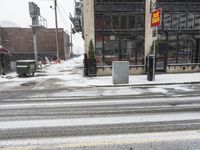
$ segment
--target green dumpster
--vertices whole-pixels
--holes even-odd
[[[36,70],[36,61],[34,60],[17,60],[16,62],[16,66],[17,74],[20,76],[18,77],[27,76],[34,76],[34,74]]]

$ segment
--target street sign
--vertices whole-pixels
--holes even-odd
[[[161,17],[162,9],[160,8],[157,9],[152,11],[151,16],[151,27],[157,27],[161,25]]]

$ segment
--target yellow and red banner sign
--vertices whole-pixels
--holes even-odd
[[[151,27],[157,27],[161,25],[161,16],[162,10],[160,7],[159,9],[153,10],[151,14]]]

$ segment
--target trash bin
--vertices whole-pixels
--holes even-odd
[[[155,77],[154,72],[153,66],[154,62],[153,64],[154,59],[154,55],[148,55],[147,58],[147,80],[149,81],[153,81],[154,79],[154,75]]]
[[[18,60],[16,61],[16,65],[17,75],[18,73],[20,77],[25,76],[34,76],[34,74],[36,70],[36,61],[34,60]]]

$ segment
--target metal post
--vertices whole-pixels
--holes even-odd
[[[154,40],[154,46],[153,53],[154,57],[153,62],[153,81],[155,81],[156,65],[156,41],[158,37],[157,38],[158,34],[158,29],[156,26],[156,36]]]
[[[35,31],[36,33],[35,29],[36,31],[35,27],[32,27],[33,33],[33,41],[34,53],[36,64],[38,64],[38,56],[37,43],[36,35]]]
[[[155,53],[156,45],[155,47],[156,41],[154,38],[154,44],[153,57],[154,55],[153,64],[153,81],[155,81],[155,71],[156,69],[155,64],[156,66],[155,62],[156,56],[155,55],[156,51]]]
[[[59,59],[59,52],[58,39],[58,27],[57,14],[57,0],[54,0],[55,12],[55,18],[56,32],[56,49],[57,55],[57,59]]]
[[[72,24],[71,26],[71,33],[70,37],[71,35],[70,39],[71,38],[70,42],[71,50],[71,54],[70,54],[73,58],[73,46],[72,37],[73,33],[72,32]]]

